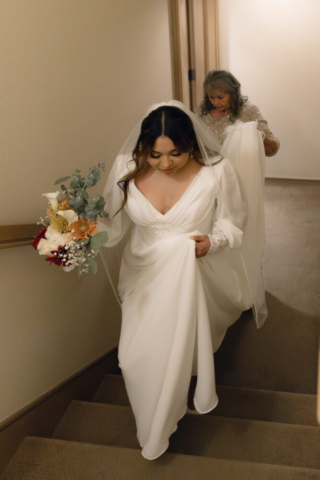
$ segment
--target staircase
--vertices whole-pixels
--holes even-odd
[[[141,456],[134,419],[121,375],[107,374],[91,402],[73,401],[58,425],[52,438],[26,437],[0,480],[76,480],[155,479],[170,480],[189,479],[246,480],[250,479],[269,480],[289,480],[320,479],[320,430],[315,420],[316,398],[314,394],[297,393],[223,385],[218,387],[219,406],[208,415],[199,415],[190,411],[179,423],[178,430],[172,435],[168,452],[155,461],[147,461]],[[244,364],[238,364],[231,376],[224,361],[224,368],[217,366],[218,376],[231,384],[231,378],[243,375]],[[265,366],[265,375],[260,378],[261,386],[268,386],[268,374],[273,367],[272,362]],[[253,322],[244,316],[239,322],[243,329],[253,330]],[[231,328],[225,343],[229,344],[239,328],[238,324]],[[260,369],[259,361],[248,370]],[[258,338],[262,330],[255,333]]]
[[[179,423],[177,431],[171,436],[168,453],[154,461],[145,460],[141,455],[133,416],[120,372],[106,375],[92,402],[73,401],[64,415],[51,438],[26,437],[0,479],[11,480],[201,480],[320,480],[320,429],[316,422],[316,400],[317,356],[320,327],[318,316],[320,305],[319,298],[310,298],[317,277],[312,262],[307,265],[305,256],[299,258],[298,252],[304,252],[307,246],[311,252],[315,233],[307,227],[315,222],[307,217],[320,213],[305,203],[308,193],[317,203],[319,188],[304,185],[300,188],[287,186],[285,192],[278,186],[267,187],[267,218],[269,241],[266,257],[270,277],[279,281],[268,287],[269,318],[261,330],[256,330],[250,311],[244,313],[239,321],[230,328],[222,345],[215,356],[219,401],[219,407],[205,416],[189,411]],[[300,229],[305,236],[289,234],[294,216],[294,232]],[[279,261],[289,270],[279,272]],[[269,223],[276,217],[278,227]],[[286,242],[285,234],[291,235],[290,242]],[[278,212],[280,195],[282,211]],[[279,224],[284,225],[284,230],[279,232]],[[291,256],[290,248],[294,250],[295,256]],[[298,302],[302,311],[295,308]],[[305,237],[309,245],[303,245]],[[303,268],[304,276],[298,271]],[[294,241],[302,243],[294,246]]]

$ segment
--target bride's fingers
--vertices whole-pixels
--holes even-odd
[[[196,235],[198,236],[194,236],[188,237],[191,239],[197,242],[201,242],[205,241],[205,240],[207,237],[207,235]]]
[[[209,249],[209,248],[206,244],[202,242],[199,242],[195,244],[196,257],[199,258],[206,255]]]

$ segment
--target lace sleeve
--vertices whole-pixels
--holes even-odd
[[[265,134],[265,136],[269,137],[275,140],[277,144],[277,148],[276,149],[272,154],[267,156],[274,156],[278,151],[280,147],[280,143],[273,133],[270,129],[267,120],[265,120],[260,111],[258,107],[252,104],[250,104],[247,108],[245,113],[243,114],[247,117],[246,122],[250,121],[254,121],[258,122],[257,129]]]
[[[214,227],[212,235],[208,235],[209,240],[211,245],[207,253],[207,255],[208,255],[219,252],[229,245],[229,241],[225,234],[224,234],[222,230],[220,230],[216,227]]]

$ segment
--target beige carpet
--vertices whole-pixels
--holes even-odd
[[[320,185],[275,184],[267,183],[265,191],[265,201],[267,240],[264,263],[264,269],[266,274],[267,300],[269,316],[262,329],[256,330],[251,313],[245,313],[237,323],[230,328],[222,345],[216,355],[217,383],[223,385],[312,394],[316,393],[317,365],[317,352],[319,343],[320,325],[319,317],[320,309]]]

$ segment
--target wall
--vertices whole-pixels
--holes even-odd
[[[320,171],[319,117],[320,97],[318,91],[320,80],[320,32],[319,28],[320,4],[317,0],[267,0],[219,0],[220,68],[229,70],[241,81],[243,94],[248,95],[250,100],[258,106],[275,134],[280,139],[281,148],[278,154],[267,161],[267,177],[320,179]]]
[[[172,99],[171,68],[167,0],[110,0],[103,2],[96,0],[33,0],[26,2],[3,0],[0,6],[0,85],[0,152],[1,162],[0,199],[1,205],[0,224],[32,223],[45,213],[47,204],[40,194],[55,190],[53,183],[58,177],[70,174],[76,167],[84,171],[102,161],[108,165],[98,190],[102,191],[107,174],[118,150],[130,131],[151,103]],[[97,277],[87,276],[78,281],[74,273],[64,273],[54,266],[50,266],[30,247],[0,250],[0,267],[2,276],[0,334],[0,422],[50,389],[117,344],[120,326],[120,310],[114,298],[101,265]]]

